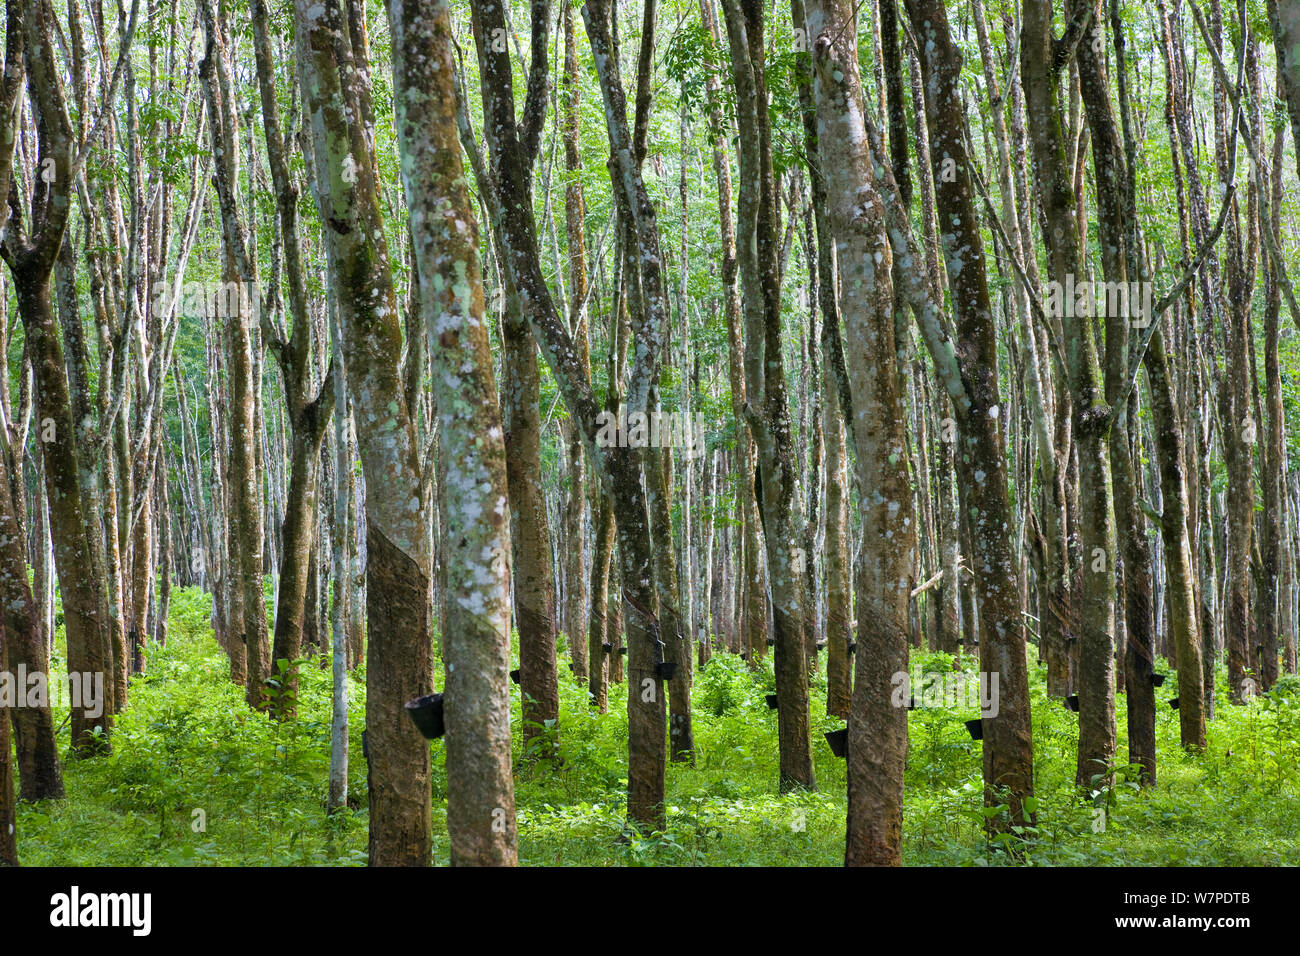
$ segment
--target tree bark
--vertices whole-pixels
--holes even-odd
[[[562,81],[563,106],[562,115],[566,181],[565,194],[565,234],[568,253],[569,297],[569,330],[578,347],[580,363],[586,366],[590,379],[590,332],[587,307],[588,289],[585,224],[586,208],[581,178],[582,165],[579,142],[581,128],[579,74],[572,5],[565,3],[563,9],[564,55]],[[569,644],[571,669],[582,684],[588,681],[591,660],[587,640],[588,633],[589,589],[587,557],[587,495],[586,464],[580,430],[571,425],[568,430],[568,481],[567,533],[569,542],[565,571],[568,598],[564,621]]]
[[[1267,7],[1277,55],[1277,68],[1278,84],[1284,94],[1290,117],[1294,143],[1300,143],[1300,7],[1287,0],[1268,0]],[[1297,150],[1297,170],[1300,171],[1300,150]]]
[[[990,303],[982,238],[979,231],[964,133],[966,122],[958,88],[963,58],[949,31],[946,11],[941,0],[906,0],[906,7],[919,43],[926,93],[925,104],[939,221],[949,225],[942,232],[957,328],[956,346],[941,345],[930,323],[921,324],[930,348],[953,401],[963,451],[957,457],[958,477],[966,490],[965,513],[969,522],[977,611],[981,678],[992,693],[992,680],[998,679],[997,712],[983,713],[985,805],[1009,804],[1009,826],[1031,825],[1035,815],[1024,810],[1022,801],[1033,795],[1033,749],[1024,621],[1018,582],[1018,562],[1010,535],[1015,519],[1010,504],[1003,424],[1004,406],[999,389],[996,322]],[[918,259],[909,255],[899,272],[911,274],[912,288],[923,289]],[[1002,823],[990,822],[990,829],[1001,829]]]
[[[16,807],[11,753],[10,708],[0,706],[0,866],[17,866],[19,862],[17,851]],[[0,673],[9,673],[7,623],[0,623]],[[14,27],[14,19],[9,17],[9,27]]]
[[[1063,309],[1064,353],[1068,368],[1074,437],[1077,444],[1081,580],[1078,693],[1080,733],[1075,781],[1087,786],[1095,774],[1107,772],[1116,748],[1114,673],[1113,607],[1116,557],[1109,452],[1109,409],[1106,405],[1091,315],[1074,315],[1075,308]],[[1022,7],[1021,60],[1035,181],[1042,210],[1042,231],[1052,279],[1063,287],[1087,280],[1080,243],[1077,193],[1058,106],[1059,79],[1087,18],[1076,8],[1061,39],[1055,36],[1051,0],[1024,0]]]
[[[1122,403],[1110,434],[1115,521],[1123,564],[1123,621],[1125,626],[1122,653],[1127,715],[1129,763],[1141,765],[1148,785],[1156,780],[1156,741],[1151,608],[1151,557],[1144,523],[1137,505],[1137,474],[1130,445],[1137,403],[1121,394],[1127,385],[1130,326],[1142,328],[1155,317],[1136,313],[1142,306],[1130,296],[1123,314],[1105,316],[1105,401],[1112,406]],[[1106,282],[1129,290],[1139,276],[1130,274],[1128,244],[1134,232],[1128,225],[1130,178],[1110,97],[1104,50],[1106,36],[1098,1],[1084,0],[1094,6],[1093,17],[1079,45],[1077,58],[1081,91],[1092,142],[1103,276]]]
[[[337,298],[366,493],[366,621],[368,634],[366,719],[370,757],[370,864],[429,866],[431,851],[430,748],[406,715],[404,703],[430,692],[432,682],[428,604],[431,568],[415,431],[406,402],[401,371],[401,331],[377,191],[377,174],[365,127],[369,65],[364,50],[355,47],[351,33],[364,29],[335,1],[296,0],[294,9],[299,62],[313,134],[317,199],[330,254],[332,290]]]
[[[911,542],[912,501],[905,454],[905,421],[896,363],[897,347],[892,307],[891,254],[876,168],[865,125],[866,117],[857,53],[855,10],[847,0],[812,0],[806,3],[807,26],[814,66],[819,150],[828,203],[827,211],[840,269],[840,301],[850,391],[864,557],[857,578],[857,641],[856,670],[848,731],[848,812],[846,865],[898,865],[901,861],[903,775],[907,746],[907,710],[891,705],[892,675],[907,671],[912,554],[901,542]]]
[[[266,681],[272,676],[262,573],[264,548],[256,407],[259,389],[250,314],[260,308],[255,251],[249,248],[249,233],[239,214],[235,192],[239,171],[239,150],[224,30],[211,0],[202,0],[207,36],[205,54],[200,66],[208,108],[211,147],[217,160],[214,169],[222,223],[222,236],[225,259],[222,275],[225,286],[214,309],[209,302],[209,315],[224,319],[228,353],[228,392],[229,480],[233,510],[229,575],[240,596],[242,618],[228,620],[236,640],[244,640],[248,675],[244,688],[249,705],[259,709],[267,707]],[[137,537],[134,626],[143,641],[140,546],[145,543]]]
[[[710,120],[714,172],[718,193],[723,304],[728,339],[728,372],[733,415],[736,421],[737,505],[740,533],[741,599],[739,603],[739,647],[753,668],[766,652],[766,582],[762,560],[763,541],[755,494],[755,468],[753,439],[744,412],[746,393],[744,356],[745,352],[740,295],[737,280],[738,270],[732,184],[727,144],[731,139],[731,122],[723,117],[717,73],[711,69],[705,88]],[[701,13],[716,47],[721,41],[720,29],[712,0],[700,0]]]
[[[802,540],[795,526],[796,485],[792,436],[782,349],[778,203],[772,159],[766,80],[763,6],[755,0],[723,0],[737,99],[741,183],[738,214],[737,247],[745,325],[745,415],[755,440],[760,465],[757,480],[773,612],[774,657],[778,702],[779,783],[782,793],[795,788],[817,789],[811,754],[809,704],[805,634],[804,563],[795,558]]]
[[[269,342],[280,363],[290,428],[291,463],[283,524],[279,581],[270,667],[279,686],[272,710],[279,717],[292,717],[296,712],[297,682],[296,660],[301,656],[308,602],[315,600],[311,589],[320,448],[330,418],[333,372],[327,373],[326,382],[313,389],[313,330],[308,308],[298,231],[299,188],[290,176],[274,82],[274,55],[269,37],[266,0],[253,0],[251,7],[257,77],[266,136],[268,163],[275,193],[293,333],[289,341],[273,333]],[[274,332],[269,322],[264,324],[264,332]]]
[[[9,445],[6,434],[0,438],[4,445],[0,450],[0,601],[4,605],[0,619],[4,647],[0,654],[0,673],[11,674],[21,667],[29,674],[49,675],[49,656],[28,581],[24,537],[14,508],[8,469]],[[0,721],[12,723],[17,752],[20,799],[30,801],[62,798],[65,794],[52,713],[47,701],[45,706],[25,706],[12,709],[0,708]],[[8,727],[0,727],[0,778],[6,773],[9,750],[4,738]],[[0,804],[5,800],[4,780],[0,780]],[[0,819],[0,844],[4,836],[4,819]],[[27,688],[19,686],[17,691],[24,694]]]
[[[457,490],[447,502],[447,618],[443,628],[446,677],[448,820],[453,865],[514,865],[517,859],[507,674],[510,654],[509,534],[506,446],[497,407],[478,259],[477,233],[457,139],[452,31],[448,4],[440,2],[431,7],[390,0],[389,17],[394,43],[394,74],[405,186],[419,271],[422,305],[437,334],[430,356],[445,473],[445,488]]]

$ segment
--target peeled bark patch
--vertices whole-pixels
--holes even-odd
[[[367,628],[369,640],[366,719],[370,751],[370,841],[371,865],[429,865],[428,849],[431,824],[430,747],[405,714],[405,702],[427,693],[430,648],[427,615],[428,577],[417,563],[392,543],[373,521],[367,528]]]

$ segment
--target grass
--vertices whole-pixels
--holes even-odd
[[[364,665],[350,687],[350,808],[331,817],[326,812],[330,714],[329,672],[313,662],[302,667],[298,720],[280,725],[248,709],[208,625],[209,596],[185,588],[174,593],[167,648],[151,648],[147,674],[132,679],[130,709],[116,720],[113,755],[65,764],[66,800],[19,807],[19,852],[24,865],[363,865],[367,841],[366,780],[359,739],[364,722]],[[622,812],[626,783],[626,688],[611,687],[609,714],[596,714],[565,668],[561,682],[560,747],[564,764],[523,758],[518,686],[513,686],[520,863],[534,865],[840,865],[844,854],[845,762],[834,757],[821,733],[843,725],[825,714],[824,676],[815,680],[812,717],[818,792],[777,794],[776,716],[763,699],[774,688],[770,665],[753,674],[737,659],[722,654],[696,674],[693,693],[696,766],[668,765],[666,831],[645,838],[626,831]],[[1141,791],[1123,780],[1095,795],[1080,794],[1073,785],[1078,718],[1045,694],[1043,667],[1030,667],[1037,783],[1038,831],[1008,835],[1031,865],[1299,865],[1300,677],[1285,677],[1272,694],[1237,708],[1220,697],[1205,754],[1188,756],[1178,746],[1177,712],[1166,706],[1174,681],[1157,691],[1158,787]],[[912,711],[904,824],[905,865],[1006,865],[1015,859],[985,838],[980,781],[980,744],[970,740],[963,724],[974,708]],[[433,742],[434,861],[446,861],[444,747]],[[923,670],[949,669],[951,657],[919,654]],[[1126,753],[1123,696],[1117,699],[1121,756]],[[1104,827],[1095,811],[1105,803]]]

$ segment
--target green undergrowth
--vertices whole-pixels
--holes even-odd
[[[367,857],[366,774],[360,748],[365,706],[364,665],[350,686],[349,810],[327,815],[331,675],[319,660],[302,665],[298,720],[280,724],[248,709],[208,625],[209,597],[193,589],[174,591],[167,648],[151,647],[147,673],[132,680],[129,710],[116,719],[111,756],[65,763],[67,799],[19,808],[19,850],[24,865],[361,865]],[[1158,787],[1139,790],[1124,766],[1103,768],[1087,793],[1073,787],[1078,717],[1044,693],[1045,668],[1030,666],[1036,769],[1036,827],[988,840],[983,821],[1006,811],[983,806],[980,743],[971,740],[963,722],[978,715],[975,707],[919,708],[909,714],[910,743],[904,823],[904,863],[910,865],[1299,865],[1300,678],[1286,676],[1273,693],[1241,707],[1220,697],[1205,753],[1191,756],[1179,750],[1173,679],[1157,691]],[[561,722],[544,733],[558,736],[561,761],[533,758],[524,752],[518,687],[512,684],[520,863],[539,865],[839,865],[844,857],[846,762],[834,757],[822,733],[844,725],[825,713],[825,675],[815,677],[811,703],[818,792],[777,793],[776,716],[763,697],[775,689],[769,660],[757,673],[725,653],[696,673],[693,692],[696,762],[668,765],[666,831],[645,836],[626,830],[622,810],[626,785],[626,686],[612,686],[609,713],[597,714],[566,667],[561,676]],[[447,860],[444,747],[433,742],[434,861]],[[951,657],[920,653],[912,661],[924,671],[951,671]],[[1126,752],[1123,695],[1117,698],[1121,763]],[[55,712],[62,746],[69,743],[65,709]]]

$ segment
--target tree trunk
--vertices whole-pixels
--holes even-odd
[[[268,12],[265,0],[254,0],[251,6],[257,78],[266,133],[267,154],[276,200],[293,333],[288,342],[276,334],[270,343],[279,359],[290,427],[291,461],[285,511],[281,531],[281,559],[270,669],[279,686],[271,709],[279,717],[291,717],[296,713],[297,677],[295,661],[301,657],[309,605],[315,605],[313,562],[320,449],[332,408],[328,389],[333,384],[333,372],[319,391],[313,394],[313,330],[308,308],[298,232],[298,187],[290,176],[275,89],[273,52],[268,31]]]
[[[1129,326],[1144,328],[1155,317],[1139,314],[1141,297],[1129,297],[1122,314],[1105,316],[1105,387],[1107,404],[1120,406],[1108,442],[1113,464],[1114,509],[1120,552],[1123,558],[1123,606],[1124,640],[1121,650],[1126,697],[1129,763],[1142,765],[1147,784],[1156,783],[1155,695],[1152,680],[1151,556],[1145,528],[1137,503],[1137,474],[1130,445],[1137,403],[1124,396],[1129,371]],[[1097,11],[1079,44],[1077,57],[1082,97],[1089,126],[1093,150],[1102,265],[1105,282],[1127,289],[1139,278],[1129,273],[1128,264],[1134,257],[1127,247],[1133,231],[1127,226],[1129,175],[1110,99],[1109,82],[1103,54],[1106,35]]]
[[[332,551],[332,571],[333,581],[331,609],[331,717],[328,810],[331,814],[346,809],[348,802],[349,733],[347,655],[347,607],[351,589],[345,585],[348,575],[348,555],[345,541],[348,536],[348,474],[352,464],[347,440],[348,416],[346,388],[346,363],[337,309],[330,309],[330,347],[335,355],[335,370],[339,378],[334,389],[334,455],[332,509],[333,532]]]
[[[1074,438],[1077,444],[1080,547],[1082,578],[1079,632],[1079,737],[1076,781],[1083,786],[1111,764],[1116,746],[1114,675],[1113,607],[1116,560],[1109,453],[1109,423],[1091,315],[1075,315],[1075,308],[1062,308],[1065,360],[1068,366]],[[1051,0],[1024,0],[1020,52],[1035,181],[1042,209],[1042,233],[1048,253],[1049,275],[1065,289],[1087,280],[1080,245],[1077,190],[1059,113],[1057,91],[1064,60],[1056,51],[1069,47],[1070,35],[1059,41],[1054,34]],[[1066,30],[1082,30],[1083,18],[1076,9]]]
[[[951,37],[942,0],[906,0],[908,15],[917,34],[925,38],[920,56],[926,91],[926,113],[939,221],[951,225],[942,232],[958,335],[955,352],[935,334],[931,320],[921,325],[956,410],[963,452],[958,458],[958,476],[966,491],[965,513],[969,522],[978,625],[981,682],[997,705],[981,715],[984,736],[983,763],[986,805],[1009,804],[1009,826],[1032,823],[1034,815],[1023,808],[1023,801],[1033,795],[1033,752],[1024,619],[1017,580],[1018,562],[1011,538],[1014,516],[1010,503],[1002,420],[1004,405],[1000,395],[995,320],[990,304],[982,239],[978,229],[965,138],[965,115],[958,92],[962,61],[960,50]],[[924,289],[917,256],[899,265],[914,289]],[[1003,823],[990,821],[990,829],[1002,829]],[[952,161],[945,175],[945,159]]]
[[[10,719],[11,708],[0,706],[0,866],[18,866],[15,793],[11,758]],[[8,656],[7,623],[0,623],[0,673],[8,674],[10,665]]]
[[[0,451],[0,601],[4,608],[0,625],[4,647],[0,651],[0,674],[11,675],[21,667],[28,674],[49,675],[49,657],[27,577],[24,537],[14,507],[8,470],[9,446],[6,439]],[[11,713],[18,763],[20,799],[30,801],[62,798],[65,793],[51,710],[47,699],[44,706],[0,707],[0,779],[8,773],[9,748],[5,738]],[[0,780],[0,806],[13,807],[3,802],[12,789],[12,781]],[[0,847],[4,836],[4,811],[0,808]],[[26,693],[26,687],[17,686],[18,693]]]
[[[717,73],[710,69],[706,90],[710,121],[714,171],[718,194],[724,312],[728,339],[728,372],[733,415],[736,421],[737,505],[740,533],[741,599],[739,603],[739,647],[753,668],[766,652],[766,583],[761,560],[763,546],[755,493],[754,447],[749,425],[744,415],[746,393],[741,303],[737,280],[736,228],[732,210],[732,186],[727,144],[731,138],[731,123],[723,118]],[[716,45],[720,43],[720,31],[712,0],[700,0],[701,13]]]
[[[565,234],[568,251],[569,302],[569,330],[578,347],[580,361],[590,373],[590,334],[587,305],[588,289],[585,225],[586,209],[581,179],[582,162],[579,150],[580,122],[579,72],[571,3],[563,5],[564,58],[562,80],[563,102],[562,118],[566,177],[565,200]],[[588,632],[589,590],[587,559],[587,495],[586,466],[580,429],[570,426],[568,432],[568,502],[566,523],[569,542],[565,571],[567,598],[565,629],[569,644],[571,669],[582,684],[587,682],[592,665],[587,640]]]
[[[599,501],[591,571],[591,604],[588,628],[588,689],[590,702],[602,713],[607,712],[608,704],[607,690],[609,675],[614,657],[613,635],[607,619],[608,597],[611,573],[611,558],[615,534],[613,511],[603,488],[597,486],[595,493]]]
[[[1289,0],[1267,0],[1268,13],[1277,54],[1277,73],[1279,90],[1284,94],[1290,117],[1294,143],[1300,144],[1300,7]],[[1297,169],[1300,170],[1300,149],[1296,149]]]
[[[229,485],[233,509],[227,572],[232,588],[239,591],[242,618],[228,618],[234,639],[245,643],[247,672],[245,691],[249,705],[261,709],[267,706],[266,681],[272,676],[262,573],[264,547],[256,406],[259,386],[251,323],[259,305],[255,251],[249,248],[249,233],[239,213],[235,191],[239,172],[239,152],[224,25],[218,19],[212,0],[202,0],[201,6],[207,27],[207,46],[200,66],[208,109],[211,148],[218,160],[213,167],[221,214],[224,256],[222,293],[208,314],[225,320],[228,355],[228,395]],[[142,579],[138,549],[134,599],[136,631],[143,642]],[[137,535],[137,549],[143,543]]]
[[[1285,520],[1286,459],[1285,452],[1285,421],[1278,353],[1281,294],[1279,270],[1283,268],[1282,263],[1271,261],[1265,275],[1264,343],[1266,435],[1261,465],[1263,490],[1262,593],[1260,624],[1262,649],[1260,672],[1261,691],[1268,692],[1278,679],[1279,633],[1290,630],[1290,620],[1280,614],[1283,606],[1279,585],[1282,570]],[[1283,134],[1280,129],[1275,132],[1268,191],[1261,199],[1260,227],[1277,235],[1281,219],[1282,189]]]
[[[775,669],[778,703],[779,776],[782,793],[795,788],[816,789],[816,779],[811,755],[809,704],[805,635],[804,562],[795,558],[802,542],[795,526],[796,486],[792,437],[782,350],[778,203],[772,158],[765,68],[763,6],[755,0],[724,0],[723,5],[732,55],[732,71],[737,94],[741,184],[739,204],[737,249],[745,319],[745,415],[755,439],[760,466],[757,478],[773,612]]]
[[[901,860],[903,775],[907,746],[907,710],[891,703],[894,674],[907,671],[912,552],[899,543],[911,541],[912,501],[905,454],[904,415],[898,379],[890,270],[892,258],[885,226],[885,212],[865,123],[865,107],[858,64],[854,7],[845,0],[810,0],[805,7],[814,66],[819,150],[828,203],[827,213],[840,267],[840,299],[850,391],[864,555],[856,580],[858,629],[855,678],[848,730],[848,807],[846,865],[898,865]]]
[[[19,273],[14,277],[20,312],[32,347],[36,374],[36,416],[44,431],[48,426],[50,441],[42,433],[46,489],[64,615],[69,675],[101,676],[107,671],[105,622],[101,618],[101,604],[88,563],[91,545],[86,537],[78,479],[79,464],[62,348],[55,325],[48,278]],[[96,730],[108,738],[113,723],[110,715],[83,708],[71,712],[71,736],[74,756],[88,756],[97,753]]]
[[[330,255],[332,292],[337,297],[366,492],[367,696],[366,710],[370,779],[370,864],[429,866],[431,850],[430,748],[405,713],[405,702],[429,693],[432,683],[428,602],[431,567],[414,426],[407,407],[400,365],[402,337],[377,191],[376,169],[364,124],[368,106],[368,63],[364,49],[355,48],[349,36],[364,26],[348,20],[359,11],[342,9],[335,0],[324,3],[296,0],[294,9],[299,62],[313,133],[317,198]]]

